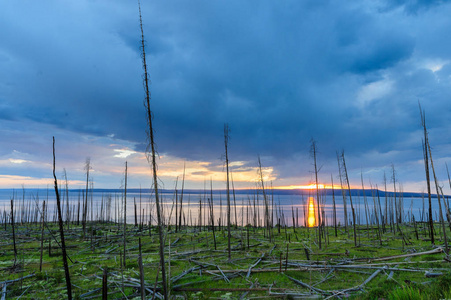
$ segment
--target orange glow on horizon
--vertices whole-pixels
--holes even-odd
[[[282,186],[274,187],[274,189],[295,189],[308,190],[312,190],[316,189],[316,184],[314,183],[307,185],[296,185]],[[333,186],[331,185],[318,184],[318,189],[333,189],[331,188],[337,189],[341,189],[341,187],[336,185]]]
[[[313,197],[309,197],[308,214],[308,227],[315,227],[316,225],[315,211],[314,204],[314,199]]]

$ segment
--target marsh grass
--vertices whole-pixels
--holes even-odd
[[[279,294],[316,294],[309,289],[293,282],[288,276],[319,289],[330,292],[343,290],[361,285],[376,270],[365,268],[339,268],[347,265],[383,267],[416,270],[420,271],[394,271],[391,279],[387,279],[391,271],[383,270],[360,290],[346,292],[345,296],[357,299],[431,299],[450,298],[449,287],[451,283],[450,266],[444,253],[432,254],[372,262],[376,258],[427,251],[434,248],[429,241],[415,240],[413,226],[405,224],[399,227],[413,242],[406,246],[400,233],[385,232],[382,237],[382,245],[372,232],[359,231],[360,245],[355,248],[353,239],[339,227],[337,238],[333,230],[329,230],[328,243],[323,243],[321,251],[317,245],[314,230],[303,228],[287,228],[287,234],[274,234],[270,243],[264,228],[249,228],[249,250],[246,240],[242,240],[242,227],[233,227],[231,234],[231,260],[228,259],[228,234],[225,226],[222,231],[216,230],[217,250],[214,250],[212,232],[208,228],[186,227],[181,230],[165,232],[166,239],[165,252],[166,269],[170,265],[170,275],[172,279],[189,269],[203,265],[174,282],[170,281],[170,294],[173,298],[177,296],[189,299],[239,299],[247,290],[246,299],[266,296],[283,297]],[[73,225],[66,232],[67,252],[75,263],[69,265],[75,299],[101,299],[103,268],[108,267],[108,295],[110,299],[140,298],[138,254],[138,237],[142,242],[143,269],[146,287],[153,289],[159,264],[159,242],[155,227],[151,228],[153,234],[149,237],[149,227],[144,226],[142,231],[132,225],[126,225],[127,235],[127,264],[121,273],[122,231],[115,223],[88,222],[87,228],[92,228],[93,238],[84,237],[81,225]],[[11,225],[1,231],[0,254],[0,281],[13,280],[29,274],[35,275],[7,285],[7,299],[22,295],[20,299],[57,299],[65,295],[64,270],[61,261],[61,251],[53,240],[50,257],[49,249],[44,247],[42,271],[39,272],[41,224],[15,224],[18,261],[15,267]],[[440,272],[445,274],[436,278],[425,278],[425,271]],[[248,268],[263,256],[262,260],[253,268],[250,276],[246,277]],[[58,228],[56,223],[49,223],[49,229],[56,233]],[[52,236],[45,229],[44,246]],[[307,260],[305,249],[309,249],[310,260]],[[287,244],[289,249],[287,266],[286,257]],[[171,253],[169,261],[169,241],[171,241]],[[227,282],[221,272],[227,276]]]

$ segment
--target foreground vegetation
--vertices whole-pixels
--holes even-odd
[[[317,228],[272,228],[271,242],[265,228],[243,227],[232,227],[231,238],[231,259],[228,258],[227,227],[216,228],[214,240],[212,228],[204,227],[184,227],[176,233],[174,227],[169,226],[165,235],[165,258],[170,297],[174,299],[218,299],[295,298],[299,297],[320,298],[390,299],[430,299],[451,298],[451,269],[449,257],[442,251],[441,241],[436,239],[436,245],[431,245],[427,227],[424,223],[410,224],[400,225],[395,234],[388,227],[380,240],[377,236],[377,229],[365,226],[357,227],[358,247],[354,245],[353,233],[339,226],[336,237],[333,227],[325,227],[322,250],[317,246]],[[107,282],[108,299],[141,299],[139,252],[139,238],[141,242],[143,273],[146,298],[160,298],[161,278],[157,227],[127,225],[125,257],[123,253],[123,224],[113,223],[88,222],[85,235],[81,226],[74,224],[65,224],[66,243],[73,294],[76,299],[101,299],[103,282]],[[15,224],[15,247],[13,241],[12,225],[4,223],[1,232],[0,267],[0,284],[2,299],[55,299],[67,296],[61,250],[57,242],[58,236],[57,224],[49,222],[42,233],[42,223]],[[41,237],[44,245],[41,265],[40,261]]]

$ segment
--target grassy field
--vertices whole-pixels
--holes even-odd
[[[226,228],[215,228],[216,250],[214,246],[213,233],[208,228],[186,227],[176,233],[173,227],[167,227],[165,248],[166,270],[170,284],[170,297],[174,299],[247,299],[278,298],[293,299],[300,298],[407,299],[442,299],[451,298],[451,266],[438,235],[436,245],[432,245],[427,235],[427,228],[418,223],[417,230],[410,224],[403,224],[395,233],[388,228],[379,239],[377,228],[357,227],[358,247],[354,245],[352,228],[339,228],[337,238],[333,228],[328,227],[322,249],[318,248],[316,228],[273,228],[271,241],[263,228],[244,227],[232,227],[232,258],[228,260]],[[85,235],[81,226],[70,224],[65,230],[67,253],[73,262],[69,261],[72,289],[75,299],[102,299],[102,276],[107,269],[108,299],[141,299],[138,241],[141,237],[146,297],[151,300],[154,290],[159,291],[160,285],[154,283],[160,280],[157,229],[127,225],[125,267],[123,263],[123,224],[105,223],[88,223]],[[11,224],[2,225],[0,256],[0,293],[7,299],[54,299],[67,297],[61,250],[53,237],[60,239],[56,224],[51,223],[44,231],[42,267],[40,272],[41,224],[15,224],[17,255],[15,259]],[[437,234],[440,227],[436,224]]]

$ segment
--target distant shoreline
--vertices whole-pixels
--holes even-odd
[[[269,196],[273,194],[276,195],[284,195],[315,196],[317,190],[313,189],[308,190],[304,189],[267,189],[267,193]],[[387,196],[392,198],[395,192],[373,189],[351,189],[351,196],[364,196],[372,197],[374,192],[374,196],[384,197]],[[417,198],[428,197],[427,193],[409,192],[396,192],[396,196],[401,196],[405,198]],[[335,196],[339,196],[342,197],[342,190],[338,189],[320,189],[320,194],[322,195],[331,196],[333,191]],[[124,189],[112,189],[94,188],[93,191],[99,193],[120,193],[124,191]],[[247,194],[252,195],[256,193],[256,191],[261,191],[261,189],[235,189],[235,193],[240,195]],[[198,189],[184,189],[184,194],[199,194],[210,193],[210,190]],[[148,193],[152,189],[144,188],[127,188],[128,193]],[[54,192],[53,188],[25,188],[25,191],[45,191]],[[21,193],[22,189],[10,188],[1,188],[0,192],[9,192]],[[226,194],[226,189],[214,189],[212,194]],[[159,189],[163,193],[174,193],[174,189]],[[71,192],[80,192],[86,190],[83,188],[77,188],[68,190]],[[349,196],[348,190],[344,188],[345,195]],[[431,197],[437,198],[437,194],[431,194]],[[445,199],[451,198],[449,195],[445,195]],[[179,193],[182,189],[178,189]],[[65,189],[61,187],[63,191]]]

